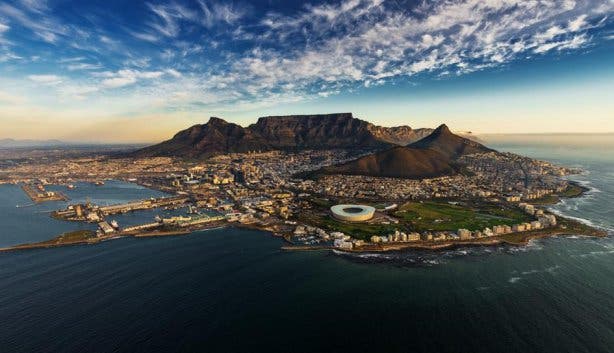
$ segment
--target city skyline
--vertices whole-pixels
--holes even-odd
[[[291,4],[279,1],[219,2],[208,1],[156,2],[79,2],[24,0],[0,5],[0,115],[4,126],[0,138],[37,139],[56,138],[68,141],[115,142],[156,142],[170,137],[179,130],[217,116],[245,126],[266,115],[354,112],[354,116],[383,126],[406,125],[416,128],[447,124],[454,130],[470,130],[478,133],[583,132],[614,132],[612,92],[614,88],[614,32],[611,17],[614,7],[611,1],[450,1],[442,3],[369,0]]]

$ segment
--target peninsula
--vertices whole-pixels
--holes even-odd
[[[433,129],[413,129],[408,126],[382,127],[355,118],[349,113],[336,114],[265,117],[246,128],[215,118],[177,133],[172,139],[153,146],[131,151],[64,156],[60,154],[1,166],[0,182],[19,183],[33,200],[55,197],[68,200],[64,193],[44,194],[33,189],[44,190],[46,184],[67,185],[80,181],[102,184],[102,180],[113,179],[129,181],[166,192],[169,196],[156,199],[138,200],[116,205],[98,205],[90,202],[69,204],[51,214],[60,221],[90,224],[93,230],[70,232],[40,243],[26,244],[0,250],[10,250],[94,243],[119,237],[165,236],[186,234],[200,230],[225,226],[246,227],[268,231],[287,240],[286,250],[334,249],[353,252],[388,251],[407,249],[441,249],[455,246],[505,244],[522,245],[535,238],[564,234],[606,236],[606,232],[551,213],[546,206],[566,197],[580,197],[587,190],[565,177],[582,171],[509,153],[496,151],[474,140],[452,132],[445,124]],[[156,217],[147,223],[125,226],[112,219],[117,214],[162,208],[180,210],[183,214],[170,217]]]

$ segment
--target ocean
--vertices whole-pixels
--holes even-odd
[[[0,253],[0,352],[584,352],[611,352],[614,345],[614,240],[569,236],[538,240],[525,247],[507,246],[457,249],[443,252],[408,251],[399,253],[342,255],[329,252],[281,252],[282,240],[258,231],[224,228],[175,237],[140,239],[124,238],[93,245]],[[569,199],[553,208],[558,212],[610,230],[614,229],[614,146],[545,143],[543,138],[519,140],[497,136],[488,141],[493,147],[563,164],[583,167],[588,173],[574,177],[592,190],[582,199]],[[47,212],[59,205],[15,206],[28,204],[28,199],[16,186],[0,185],[0,246],[43,240],[79,225],[49,219]],[[69,192],[71,197],[109,203],[160,195],[156,192],[126,183],[114,182],[98,188],[84,184]],[[119,223],[151,218],[152,212],[129,215]]]

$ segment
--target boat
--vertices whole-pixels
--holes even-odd
[[[68,183],[67,188],[73,190],[71,189],[75,189],[75,185],[71,184],[69,184]]]
[[[116,220],[112,220],[110,223],[110,224],[113,228],[118,229],[119,227],[118,222]]]
[[[96,181],[95,184],[97,186],[101,186],[105,185],[104,181]]]

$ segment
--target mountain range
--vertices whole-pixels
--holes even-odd
[[[328,166],[315,171],[304,173],[299,176],[313,178],[333,174],[407,178],[416,179],[456,174],[461,170],[457,160],[462,156],[469,154],[494,151],[475,141],[452,133],[445,124],[435,129],[413,129],[409,126],[383,127],[353,117],[351,113],[338,113],[336,114],[276,116],[260,117],[255,124],[245,127],[214,117],[205,124],[195,125],[177,133],[172,139],[136,151],[132,154],[137,157],[167,156],[187,158],[204,158],[223,153],[278,150],[295,151],[314,149],[350,149],[358,151],[370,150],[375,152],[343,164]]]
[[[9,138],[0,139],[0,148],[16,148],[39,147],[52,147],[65,145],[66,143],[59,140],[31,140],[33,139],[18,140]]]
[[[414,142],[430,134],[433,129],[413,129],[409,126],[383,127],[353,117],[351,113],[338,113],[334,114],[277,116],[260,117],[255,124],[245,127],[212,116],[206,124],[195,125],[176,134],[173,138],[158,144],[144,148],[135,152],[136,157],[162,156],[172,156],[192,158],[200,158],[222,153],[279,150],[330,149],[385,149]]]

